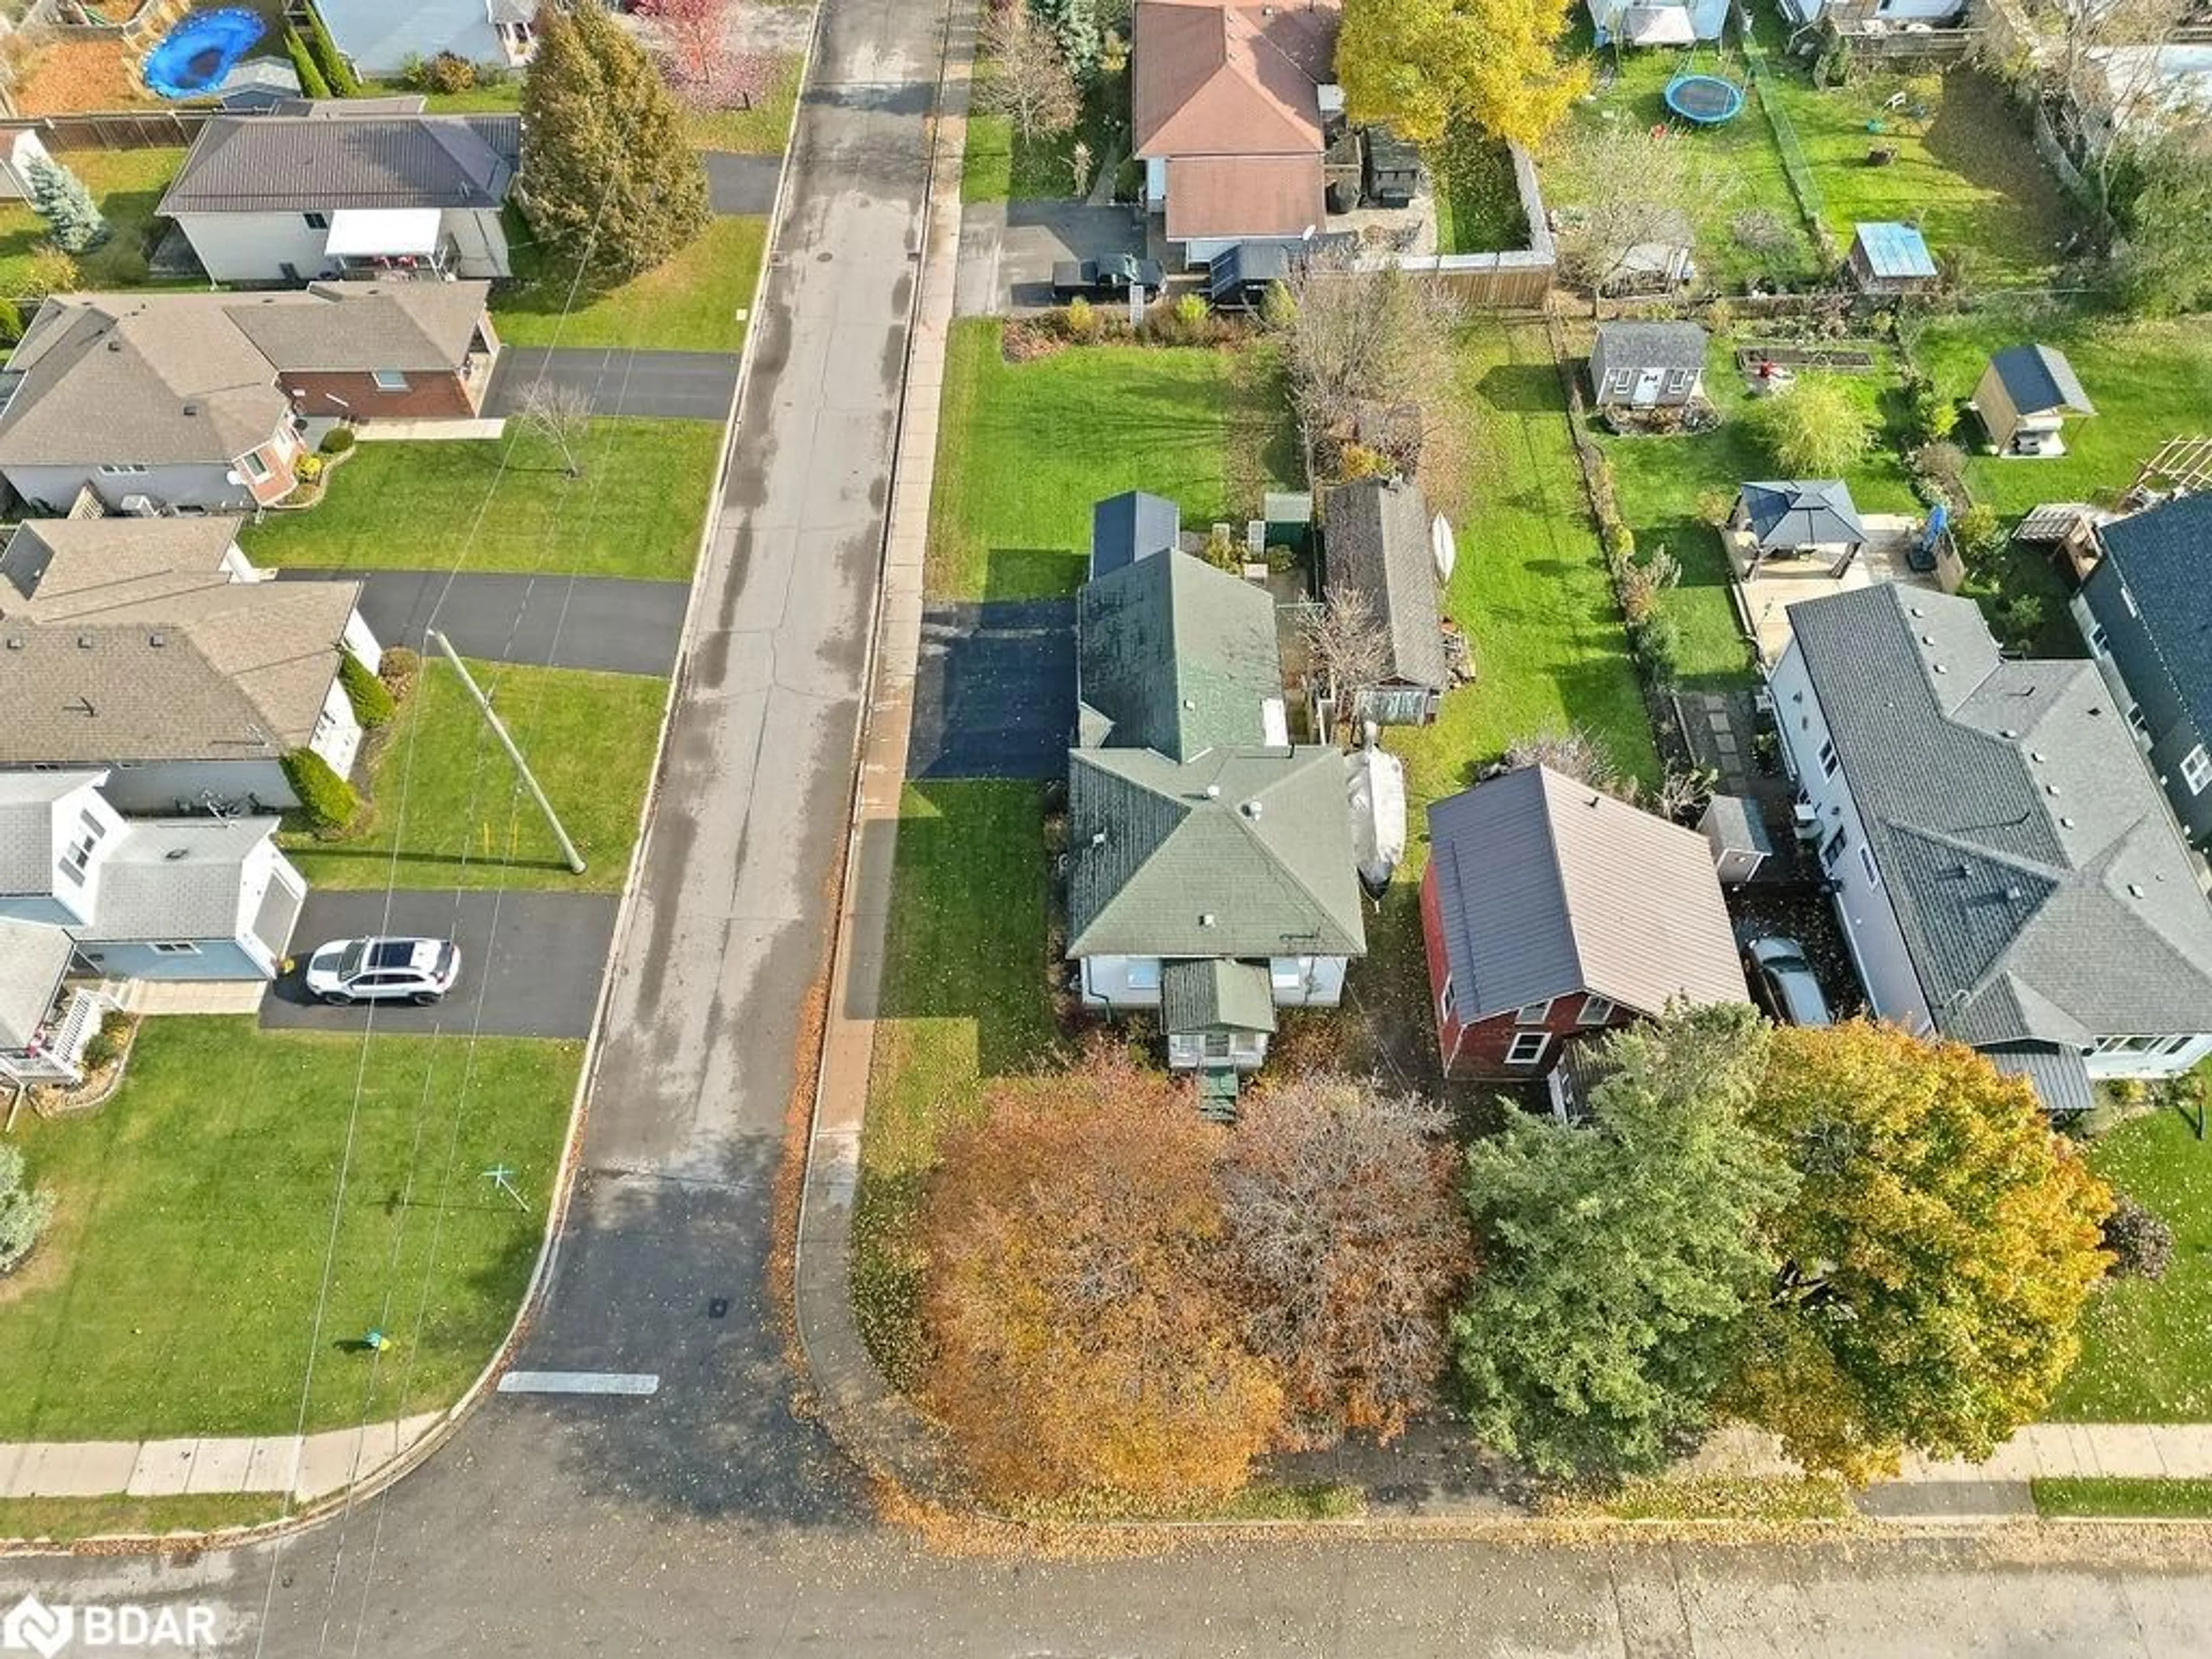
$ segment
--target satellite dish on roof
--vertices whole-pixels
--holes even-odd
[[[1432,556],[1439,580],[1448,582],[1455,566],[1456,552],[1455,534],[1443,514],[1438,514],[1433,519],[1431,528]]]

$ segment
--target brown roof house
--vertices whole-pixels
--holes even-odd
[[[17,528],[0,555],[0,775],[56,767],[109,772],[102,798],[125,816],[205,812],[250,815],[297,805],[281,764],[288,750],[311,748],[343,775],[351,769],[363,732],[339,678],[344,653],[374,670],[380,648],[357,611],[362,585],[343,580],[273,581],[244,559],[228,519],[104,519],[30,521]]]
[[[1224,4],[1221,0],[1139,0],[1134,9],[1132,72],[1134,152],[1146,164],[1145,202],[1149,211],[1164,216],[1165,236],[1190,264],[1204,264],[1243,241],[1296,240],[1322,228],[1326,215],[1324,154],[1328,118],[1342,108],[1332,68],[1340,15],[1334,0],[1275,4]]]
[[[174,219],[210,278],[218,283],[293,282],[395,270],[499,278],[513,274],[501,215],[520,166],[520,121],[515,115],[437,115],[332,100],[270,113],[216,117],[204,125],[160,204],[160,214]]]
[[[1577,1040],[1659,1012],[1678,997],[1697,1006],[1749,1000],[1711,850],[1705,837],[1544,767],[1513,770],[1430,806],[1431,860],[1423,876],[1421,908],[1437,1030],[1446,1074],[1464,1079],[1534,1081],[1552,1072]]]
[[[0,375],[0,474],[32,507],[64,514],[88,488],[109,511],[143,514],[163,511],[238,513],[280,500],[295,487],[296,462],[323,428],[377,418],[471,419],[478,413],[499,346],[485,308],[486,282],[317,284],[297,292],[246,295],[173,293],[54,295],[44,303]]]

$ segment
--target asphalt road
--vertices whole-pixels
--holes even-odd
[[[739,364],[736,354],[693,351],[627,350],[592,347],[507,347],[501,349],[483,410],[486,417],[510,417],[520,413],[531,390],[539,384],[580,392],[596,415],[702,419],[721,422],[727,414]]]
[[[557,574],[482,574],[398,570],[344,571],[299,569],[279,572],[282,580],[356,579],[365,585],[360,611],[380,643],[422,649],[425,629],[435,625],[467,657],[501,662],[663,676],[671,672],[677,655],[689,588],[681,583]]]
[[[452,939],[461,947],[461,981],[442,1003],[424,1008],[402,1004],[329,1007],[308,1000],[296,973],[278,981],[262,1002],[261,1024],[267,1028],[357,1031],[374,1019],[376,1030],[403,1032],[474,1031],[492,1035],[580,1038],[587,1036],[616,919],[617,900],[611,895],[520,891],[394,890],[348,891],[318,887],[308,894],[295,937],[292,954],[300,962],[325,941],[383,933]]]
[[[924,612],[908,754],[908,775],[919,778],[1045,779],[1064,775],[1076,720],[1074,608],[1073,600],[1048,599],[931,605]]]
[[[828,925],[828,889],[847,793],[921,171],[921,128],[941,13],[907,0],[828,0],[824,37],[799,120],[798,167],[781,234],[799,256],[775,268],[731,486],[731,524],[712,554],[635,926],[617,945],[611,1036],[592,1095],[580,1193],[524,1365],[653,1370],[662,1384],[650,1399],[494,1396],[425,1467],[386,1493],[283,1545],[151,1559],[0,1562],[0,1607],[30,1588],[55,1601],[212,1606],[216,1655],[492,1659],[663,1655],[995,1656],[1537,1659],[1918,1659],[1948,1654],[2174,1659],[2203,1653],[2212,1605],[2201,1534],[2177,1529],[2130,1543],[2064,1531],[1983,1547],[1897,1535],[1800,1547],[1447,1542],[1342,1533],[1323,1542],[1199,1540],[1174,1556],[1106,1548],[1090,1559],[1006,1559],[987,1550],[933,1555],[872,1521],[856,1481],[795,1407],[763,1291],[773,1178]]]

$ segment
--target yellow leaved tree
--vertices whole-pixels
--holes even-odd
[[[1543,140],[1589,84],[1588,64],[1564,60],[1561,49],[1570,25],[1566,0],[1346,0],[1336,61],[1350,118],[1358,123],[1387,123],[1401,136],[1418,144],[1436,144],[1455,122],[1464,121],[1494,137],[1533,149]]]

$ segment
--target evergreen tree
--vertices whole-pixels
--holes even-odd
[[[88,190],[76,175],[62,165],[45,157],[33,158],[27,169],[34,210],[51,226],[56,244],[71,256],[84,253],[106,242],[111,233]]]
[[[704,173],[686,135],[682,113],[645,54],[594,0],[583,0],[570,11],[541,9],[538,52],[526,75],[523,94],[525,210],[539,240],[572,264],[581,264],[587,283],[611,286],[659,265],[697,237],[711,216]]]
[[[1069,68],[1080,78],[1087,82],[1098,70],[1103,41],[1095,0],[1027,0],[1029,10],[1055,41]]]

